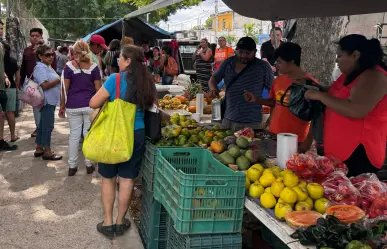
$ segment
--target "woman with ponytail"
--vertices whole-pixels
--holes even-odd
[[[114,236],[121,236],[129,229],[130,225],[129,220],[125,218],[130,202],[134,185],[134,179],[138,176],[145,145],[144,116],[144,111],[150,108],[156,100],[156,90],[151,75],[144,62],[144,56],[142,48],[137,47],[133,45],[127,45],[122,48],[118,62],[120,71],[119,75],[120,83],[120,99],[136,104],[137,108],[135,116],[134,133],[134,145],[132,157],[127,162],[111,165],[99,163],[99,173],[102,177],[101,195],[104,213],[104,221],[97,225],[97,230],[111,240]],[[118,74],[112,74],[103,85],[103,86],[90,101],[90,107],[95,109],[101,107],[105,101],[114,101],[116,94],[116,79]],[[118,206],[118,214],[114,223],[113,221],[113,210],[115,198],[117,176],[119,177]]]
[[[363,173],[376,173],[384,164],[386,153],[387,131],[387,74],[386,67],[382,60],[384,55],[379,41],[375,39],[369,40],[361,35],[354,34],[343,37],[338,44],[337,61],[342,74],[332,85],[327,93],[310,90],[306,92],[305,98],[320,101],[326,106],[324,125],[324,150],[326,155],[333,155],[346,163],[349,170],[348,176],[354,176]]]
[[[63,118],[66,111],[70,127],[69,146],[69,161],[68,159],[69,167],[68,175],[73,176],[77,173],[78,159],[78,146],[82,135],[85,136],[90,126],[90,114],[92,110],[89,106],[90,100],[101,87],[101,78],[97,64],[91,61],[91,52],[87,43],[79,39],[75,44],[73,48],[74,54],[74,60],[67,62],[64,71],[64,84],[62,87],[61,106],[59,114]],[[85,159],[85,164],[88,174],[92,174],[95,169],[91,161]]]

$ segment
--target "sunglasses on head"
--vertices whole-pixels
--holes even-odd
[[[52,57],[56,54],[54,53],[45,53],[44,56],[47,57]]]

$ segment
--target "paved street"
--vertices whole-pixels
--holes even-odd
[[[67,177],[67,152],[69,131],[68,122],[57,117],[53,134],[52,147],[55,152],[64,156],[63,160],[58,162],[47,162],[33,156],[35,146],[34,139],[29,136],[34,129],[32,110],[29,106],[24,109],[17,121],[17,134],[22,138],[16,143],[19,147],[17,151],[4,153],[0,152],[0,248],[9,249],[63,249],[100,249],[142,249],[143,247],[134,224],[129,232],[123,237],[111,241],[106,239],[96,231],[96,224],[103,219],[100,201],[100,178],[96,173],[92,176],[88,176],[82,159],[80,159],[79,169],[75,177]],[[5,134],[9,141],[9,131],[6,123]]]

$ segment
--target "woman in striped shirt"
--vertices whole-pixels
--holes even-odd
[[[193,60],[195,60],[196,68],[197,81],[202,85],[202,88],[205,92],[209,90],[208,83],[212,75],[212,57],[213,53],[211,49],[209,48],[209,44],[208,40],[205,38],[201,40],[201,44],[196,50],[193,56]]]

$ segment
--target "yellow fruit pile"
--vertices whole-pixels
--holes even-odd
[[[162,109],[169,110],[178,110],[182,109],[184,110],[188,110],[188,105],[185,104],[181,102],[181,101],[179,98],[173,97],[170,95],[166,95],[163,99],[159,100],[159,105]]]
[[[260,199],[261,206],[269,209],[274,208],[274,213],[277,218],[282,219],[290,212],[294,211],[309,210],[313,209],[320,213],[324,214],[329,202],[327,199],[323,198],[324,190],[320,184],[316,183],[310,183],[308,184],[304,181],[299,181],[298,176],[289,170],[282,170],[277,166],[265,169],[261,164],[255,164],[248,169],[246,173],[246,189],[251,197],[258,199]]]

